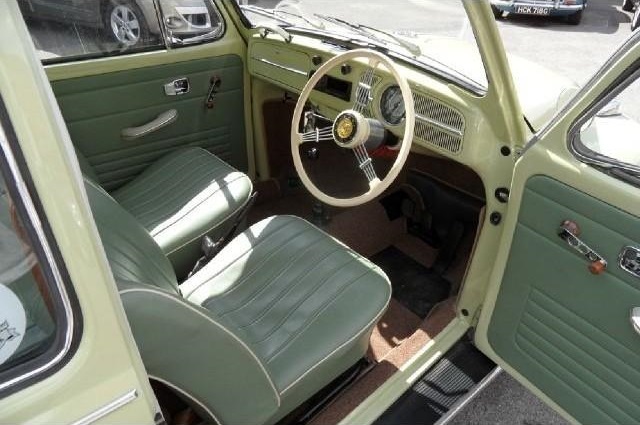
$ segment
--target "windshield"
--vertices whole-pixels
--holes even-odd
[[[242,11],[253,26],[278,26],[293,30],[302,29],[339,37],[371,43],[370,47],[381,47],[418,64],[437,69],[458,80],[462,80],[477,90],[484,90],[487,86],[487,79],[479,52],[461,0],[352,0],[348,1],[334,0],[237,0]]]

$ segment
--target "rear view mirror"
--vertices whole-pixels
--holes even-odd
[[[612,100],[600,110],[597,114],[598,117],[604,117],[617,116],[622,114],[620,110],[621,105],[619,100],[616,99]]]

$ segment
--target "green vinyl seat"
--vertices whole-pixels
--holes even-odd
[[[271,217],[253,225],[233,239],[211,262],[179,286],[172,267],[165,254],[146,229],[112,197],[93,182],[84,180],[89,200],[107,257],[110,263],[131,328],[149,376],[173,389],[209,422],[224,424],[271,424],[278,421],[349,368],[364,356],[373,327],[387,307],[391,294],[390,282],[378,267],[304,220],[290,216]]]
[[[135,217],[140,224],[147,230],[170,260],[180,278],[185,277],[200,256],[201,237],[208,234],[216,241],[230,230],[237,216],[248,203],[253,189],[251,181],[245,174],[238,171],[206,150],[198,147],[191,147],[176,150],[162,157],[147,168],[134,179],[111,193],[114,199]],[[99,182],[98,177],[86,159],[79,154],[80,164],[84,174],[95,182]]]

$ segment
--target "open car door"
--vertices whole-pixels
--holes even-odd
[[[606,119],[633,120],[630,115],[611,112],[611,100],[619,95],[629,95],[640,74],[640,34],[635,33],[615,54],[554,120],[538,133],[522,152],[515,167],[508,210],[502,222],[504,230],[475,336],[477,347],[571,420],[583,423],[639,423],[640,418],[640,331],[638,327],[640,300],[640,161],[634,163],[632,151],[640,146],[639,135],[599,131],[598,147],[589,141],[593,126]],[[617,155],[606,146],[624,144]]]

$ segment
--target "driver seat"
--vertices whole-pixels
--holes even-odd
[[[149,376],[171,388],[207,420],[221,424],[271,424],[278,421],[353,365],[365,355],[372,329],[387,307],[391,294],[390,284],[384,272],[366,259],[304,220],[290,216],[271,217],[252,226],[232,240],[209,264],[179,286],[170,261],[143,226],[98,185],[85,178],[85,185],[92,210],[135,339]]]

